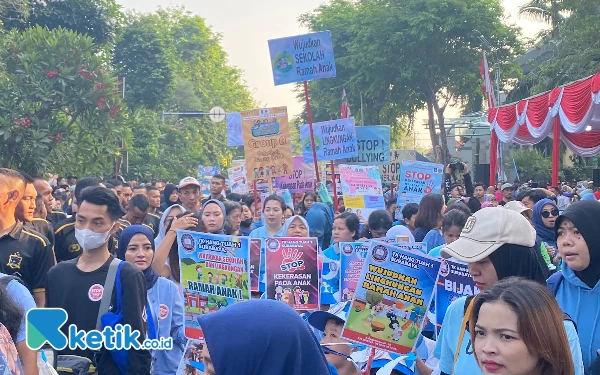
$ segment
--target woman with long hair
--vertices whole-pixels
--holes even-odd
[[[422,198],[418,210],[415,220],[415,230],[413,234],[416,242],[422,242],[424,238],[430,230],[435,229],[440,227],[443,214],[446,208],[444,197],[440,194],[429,194]]]
[[[313,192],[308,192],[306,193],[305,193],[302,199],[299,204],[300,210],[300,215],[305,216],[315,202],[318,202],[317,194]]]
[[[471,334],[474,354],[483,374],[539,375],[575,375],[572,357],[563,354],[569,352],[569,343],[563,324],[563,314],[554,298],[545,286],[536,282],[515,278],[509,278],[499,282],[475,298],[469,321],[469,330]]]
[[[388,211],[384,209],[380,209],[374,211],[370,214],[366,224],[364,226],[360,237],[363,239],[370,239],[383,238],[386,236],[387,232],[393,225],[393,219]]]

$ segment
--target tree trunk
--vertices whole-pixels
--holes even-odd
[[[450,158],[448,143],[445,127],[445,119],[444,115],[445,107],[446,106],[440,107],[434,94],[432,104],[438,119],[438,126],[440,131],[441,151],[442,157],[441,157],[443,166],[447,164]]]
[[[433,103],[428,98],[427,102],[428,116],[428,126],[432,145],[433,153],[435,160],[435,162],[439,163],[443,163],[441,156],[439,144],[437,136],[435,130],[435,116],[433,107]]]

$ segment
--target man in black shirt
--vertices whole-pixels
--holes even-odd
[[[119,220],[122,229],[118,231],[118,236],[120,237],[121,230],[133,224],[141,224],[146,226],[153,230],[157,237],[160,220],[155,215],[151,216],[147,214],[150,208],[148,200],[144,195],[138,194],[132,197],[128,204],[127,211],[123,218]]]
[[[225,188],[226,182],[225,177],[220,174],[217,174],[212,177],[210,187],[210,196],[202,200],[202,204],[211,199],[218,200],[222,202],[226,200],[222,193]]]
[[[15,218],[23,223],[28,228],[40,234],[44,237],[53,245],[54,243],[54,231],[52,225],[46,220],[42,218],[36,218],[35,214],[37,206],[37,202],[38,194],[33,184],[33,180],[29,175],[22,173],[26,183],[23,197],[17,206],[15,213]]]
[[[126,183],[122,183],[122,191],[120,196],[120,200],[122,208],[125,210],[127,208],[129,201],[132,197],[133,193],[132,189],[130,185]]]
[[[25,181],[22,175],[18,172],[10,169],[0,168],[0,272],[19,277],[31,292],[38,307],[43,307],[45,303],[45,291],[46,275],[49,269],[55,264],[55,260],[51,245],[48,240],[36,232],[24,228],[22,223],[16,220],[15,215],[16,208],[24,194],[25,186]]]
[[[58,264],[48,272],[46,293],[47,307],[65,309],[68,314],[68,320],[61,328],[64,334],[68,336],[68,328],[72,323],[79,330],[88,332],[95,329],[104,288],[110,264],[114,258],[109,252],[108,243],[110,236],[119,229],[118,219],[123,214],[118,198],[108,189],[101,187],[88,187],[78,194],[78,210],[75,225],[75,234],[83,251],[78,258]],[[122,305],[122,324],[130,326],[132,330],[141,332],[138,340],[141,344],[146,338],[147,325],[145,308],[147,300],[145,280],[142,272],[129,263],[125,263],[121,269]],[[150,374],[151,364],[151,355],[149,350],[128,349],[127,374]],[[119,371],[109,351],[102,349],[95,363],[99,374],[118,374]],[[94,361],[94,353],[87,349],[78,349],[72,350],[67,347],[56,354],[84,356]],[[114,288],[111,300],[111,310],[116,304],[116,291]]]
[[[161,200],[161,194],[158,188],[153,186],[147,186],[146,188],[148,201],[150,206],[149,214],[152,214],[158,216],[160,221],[162,213],[160,210]]]
[[[52,194],[53,190],[48,182],[42,178],[34,178],[34,185],[36,190],[38,194],[42,196],[45,204],[48,216],[47,215],[46,220],[56,226],[57,223],[67,218],[67,216],[64,212],[52,208],[54,198]]]

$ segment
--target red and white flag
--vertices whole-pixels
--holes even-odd
[[[494,93],[493,83],[489,73],[489,68],[485,52],[483,52],[483,56],[480,68],[480,73],[483,79],[483,84],[482,88],[483,92],[487,95],[488,104],[488,108],[496,107],[496,101]]]
[[[345,89],[343,89],[342,96],[342,101],[340,110],[341,112],[341,118],[349,118],[351,115],[351,113],[346,94]]]

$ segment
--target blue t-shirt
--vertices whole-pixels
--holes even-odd
[[[452,303],[447,309],[443,324],[436,345],[434,353],[436,357],[440,359],[439,367],[441,371],[450,374],[452,373],[455,353],[461,329],[464,314],[466,297],[461,297]],[[470,335],[467,330],[464,335],[461,345],[460,353],[457,360],[454,370],[454,374],[465,374],[474,375],[483,374],[480,370],[473,354],[473,348],[470,342]],[[564,325],[571,350],[572,357],[575,364],[575,375],[583,375],[583,369],[581,351],[579,344],[579,340],[574,325],[569,321],[563,321]]]
[[[26,313],[31,309],[36,307],[35,302],[29,290],[18,281],[16,280],[12,280],[7,284],[6,289],[8,293],[12,298],[16,305],[20,307],[24,313],[20,323],[20,328],[15,340],[14,341],[16,345],[26,339]],[[6,274],[0,273],[0,278],[7,276]]]
[[[340,254],[335,249],[333,245],[323,251],[323,260],[320,293],[320,304],[335,304],[339,302],[340,274]]]
[[[441,232],[441,230],[437,229],[432,229],[426,234],[424,238],[421,242],[425,242],[427,246],[427,253],[432,249],[438,246],[443,245],[445,244],[445,240]]]
[[[266,265],[265,261],[266,255],[264,246],[261,246],[261,257],[259,273],[259,292],[265,292],[266,288],[265,269]],[[250,238],[256,238],[265,239],[271,237],[266,226],[261,226],[261,227],[254,229],[249,235]],[[274,237],[284,237],[285,235],[283,227],[276,233]]]

